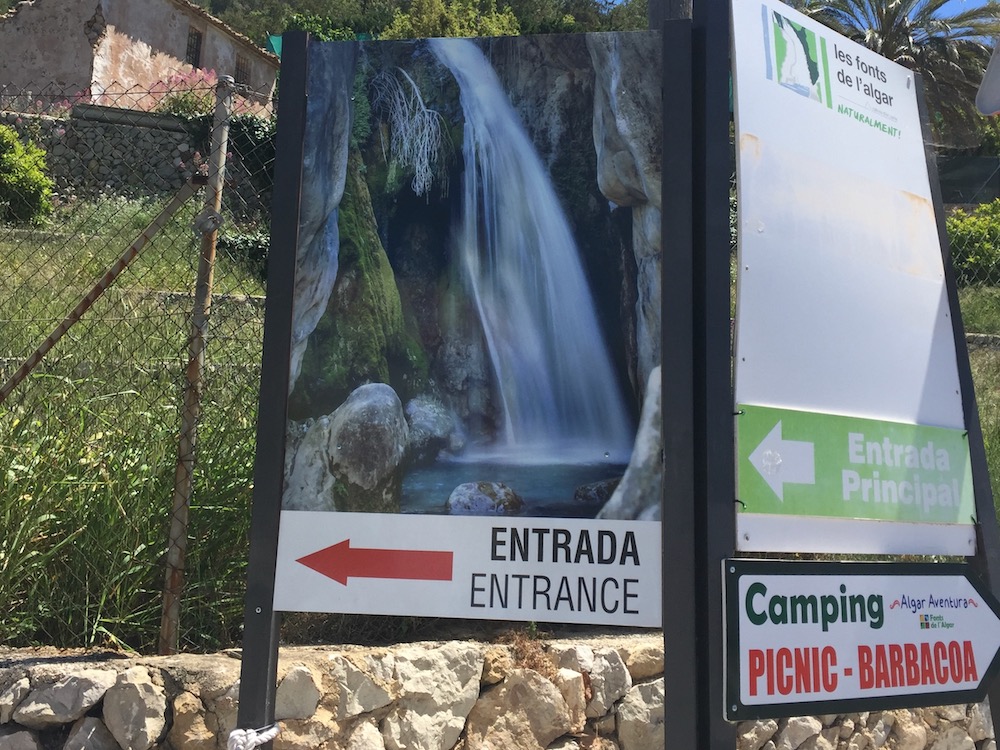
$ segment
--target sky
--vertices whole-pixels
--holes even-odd
[[[945,14],[954,14],[970,7],[980,7],[985,4],[984,0],[951,0],[942,7]]]

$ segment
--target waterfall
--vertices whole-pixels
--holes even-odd
[[[550,462],[628,461],[634,437],[603,337],[572,233],[548,175],[489,62],[471,40],[430,40],[432,52],[457,80],[464,117],[464,178],[461,222],[456,232],[457,254],[482,325],[503,408],[503,430],[493,451],[508,460]]]

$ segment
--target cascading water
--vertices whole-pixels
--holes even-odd
[[[573,236],[546,171],[487,59],[471,40],[430,40],[431,50],[458,82],[465,121],[463,214],[457,237],[463,271],[480,318],[504,410],[503,434],[492,451],[513,462],[627,462],[634,436],[603,339]]]

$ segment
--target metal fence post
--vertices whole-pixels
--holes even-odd
[[[217,87],[205,203],[205,208],[195,221],[195,228],[202,236],[189,343],[189,355],[185,375],[185,388],[166,561],[166,568],[159,645],[160,655],[176,653],[179,646],[179,625],[180,603],[183,590],[190,504],[192,492],[198,420],[200,416],[207,327],[212,297],[212,287],[218,229],[222,221],[220,214],[228,144],[229,123],[233,106],[234,78],[221,75]]]

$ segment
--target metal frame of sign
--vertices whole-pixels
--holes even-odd
[[[929,118],[922,80],[917,74],[917,100],[927,156],[927,164],[941,250],[944,259],[945,285],[954,334],[959,381],[962,393],[962,404],[969,444],[976,515],[975,523],[976,549],[970,563],[988,584],[991,592],[1000,599],[1000,529],[998,525],[983,436],[963,321],[947,232],[936,159],[931,143]],[[1000,705],[1000,680],[993,679],[986,690],[992,705]]]
[[[983,670],[979,689],[892,695],[879,697],[795,702],[780,702],[745,705],[740,702],[740,658],[739,597],[735,595],[740,577],[745,574],[762,576],[779,575],[784,577],[809,576],[879,576],[886,577],[917,576],[925,578],[944,577],[964,577],[985,602],[990,602],[992,614],[997,615],[997,602],[989,588],[968,564],[949,563],[841,562],[814,562],[747,559],[725,560],[726,618],[726,714],[732,721],[795,716],[823,715],[976,702],[981,701],[1000,670],[1000,650],[995,653],[988,667]]]
[[[260,393],[248,575],[244,615],[244,635],[237,726],[243,729],[260,729],[274,724],[278,650],[279,618],[273,608],[279,520],[283,483],[292,318],[291,302],[298,235],[307,91],[308,35],[303,32],[289,32],[283,36],[282,79],[278,110],[279,126],[276,137],[275,179],[271,215],[271,240],[268,264],[268,292],[275,304],[268,305],[264,335],[264,353]]]
[[[724,653],[719,646],[723,624],[721,561],[730,556],[735,545],[734,481],[731,358],[729,193],[732,166],[730,144],[730,12],[727,0],[693,0],[693,140],[693,219],[694,349],[694,528],[687,531],[695,536],[695,595],[698,602],[697,636],[692,650],[699,670],[694,683],[671,682],[675,684],[694,684],[697,692],[696,730],[693,741],[678,746],[722,750],[735,746],[736,726],[727,723],[720,708],[724,699]],[[670,642],[669,650],[690,648],[688,643]],[[664,595],[664,607],[672,606],[671,598]]]

